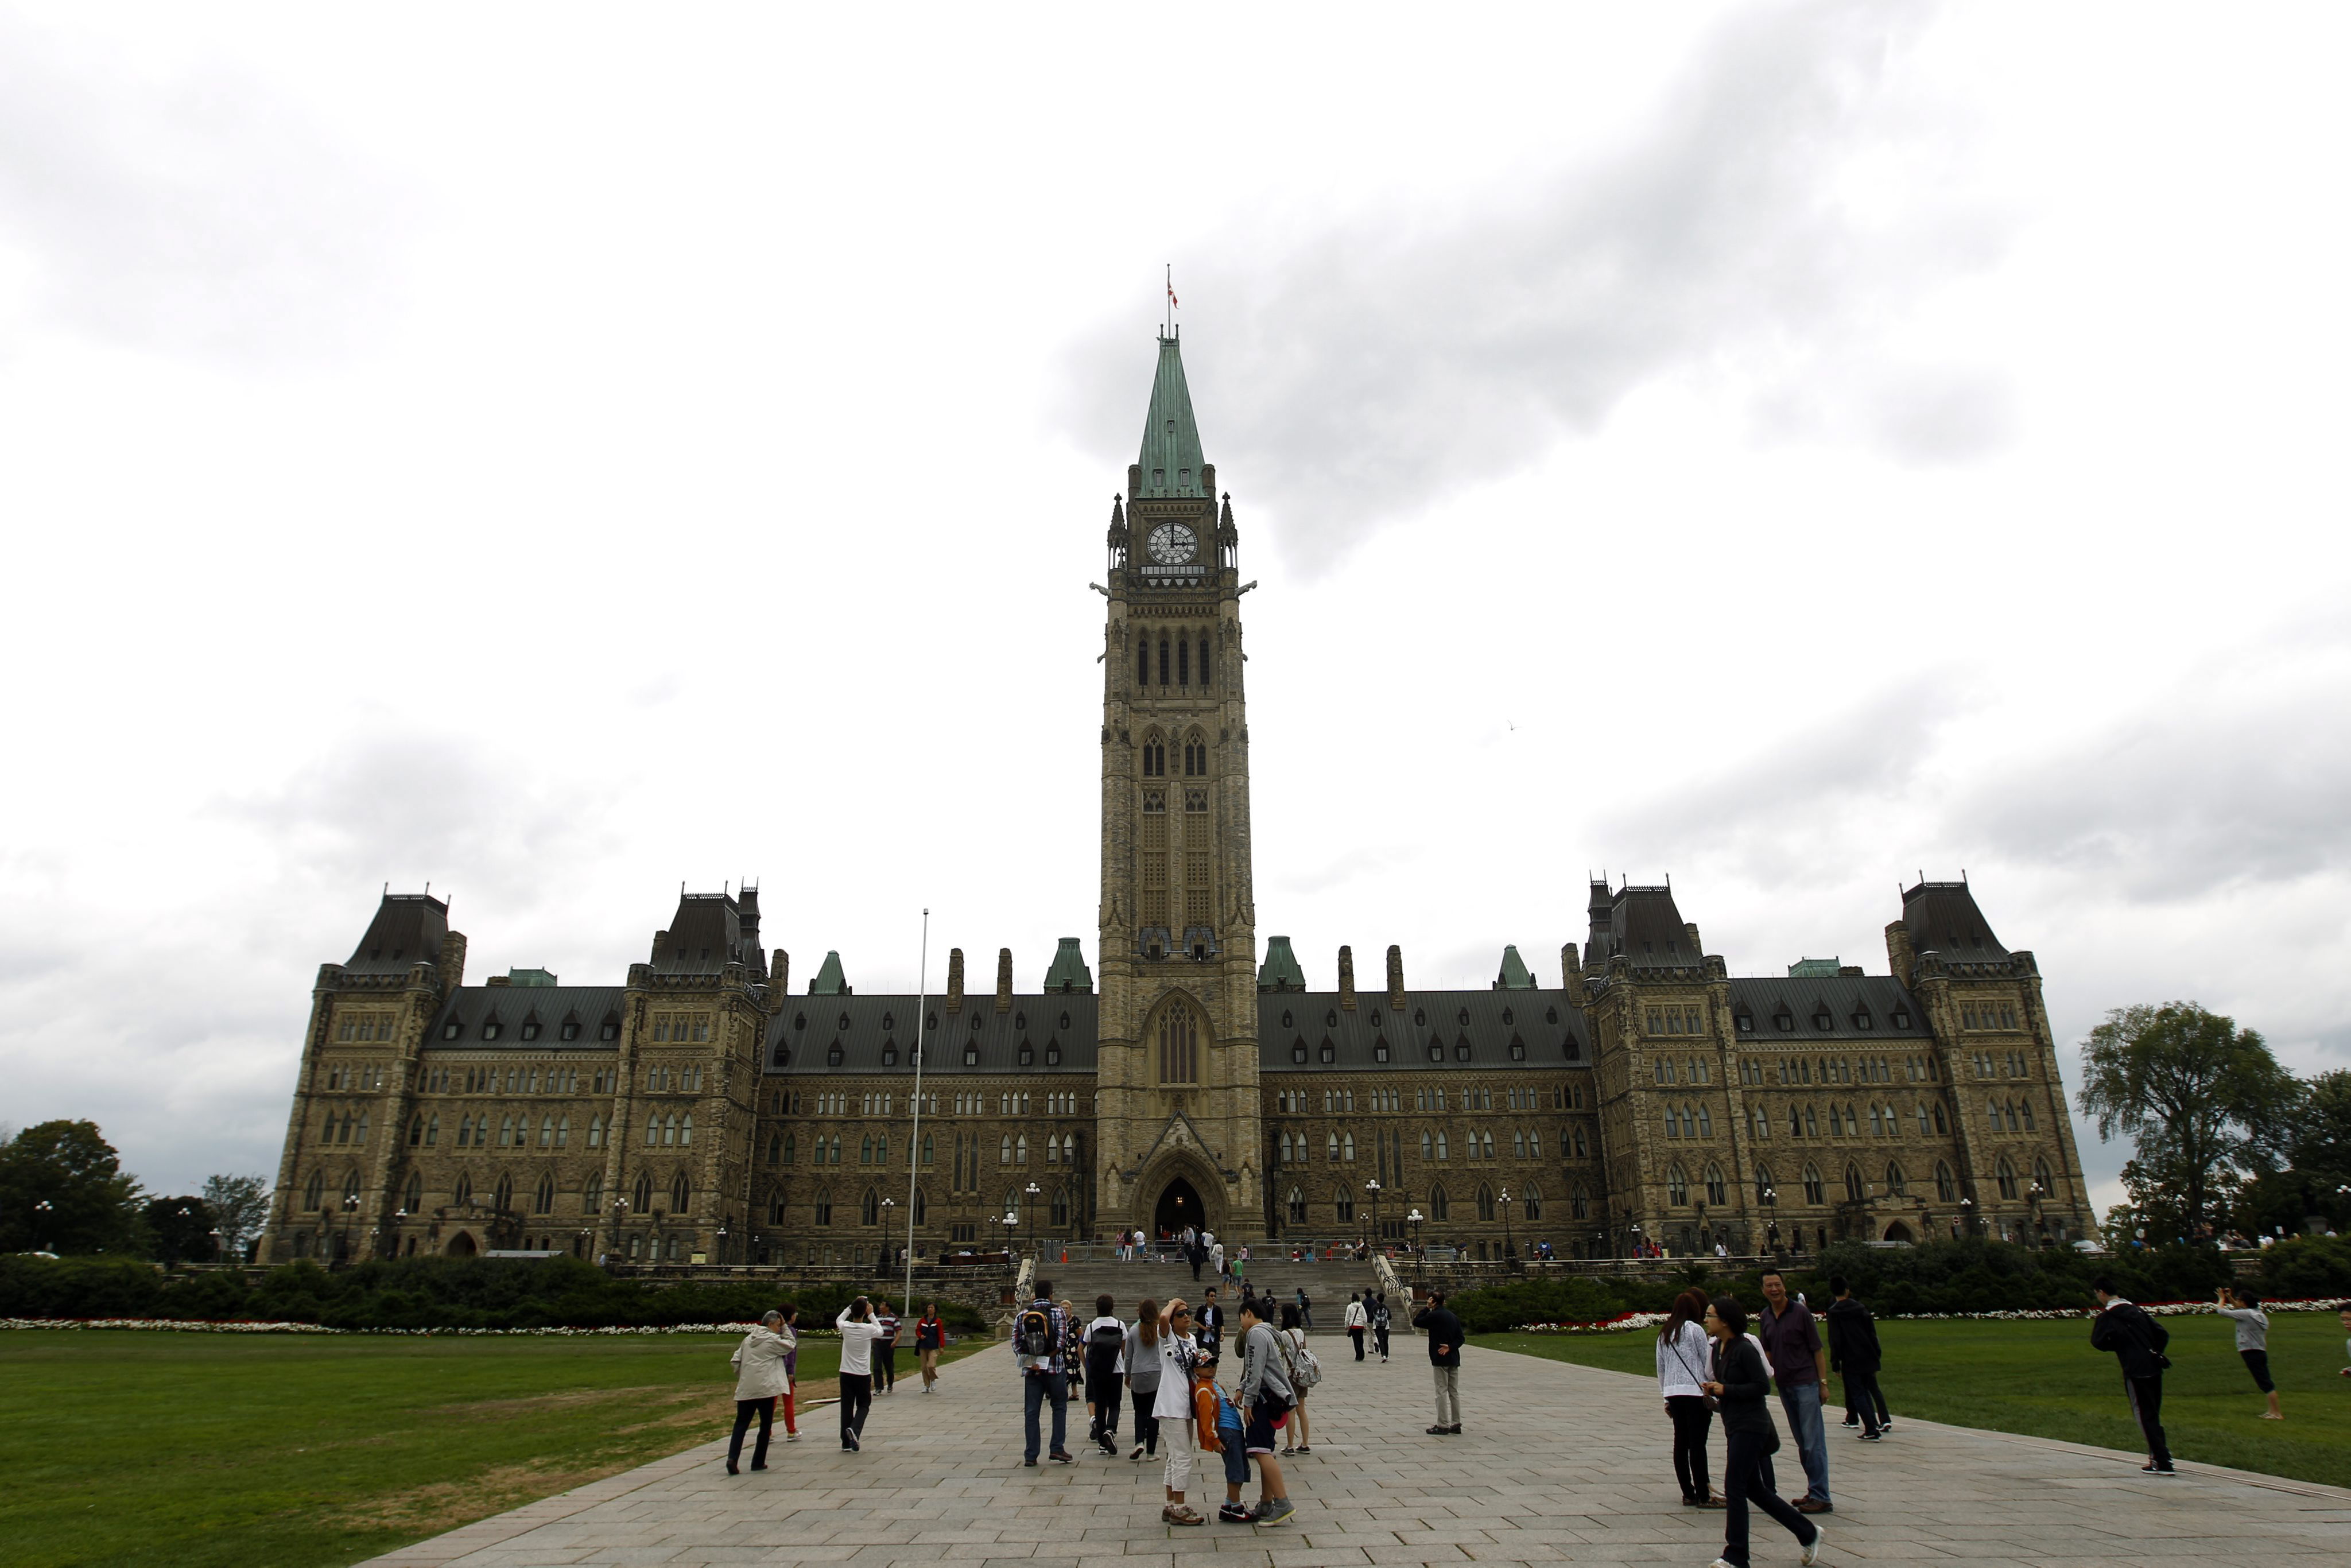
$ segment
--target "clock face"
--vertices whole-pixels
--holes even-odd
[[[1178,523],[1163,523],[1152,530],[1148,537],[1148,548],[1153,558],[1161,564],[1171,565],[1186,563],[1193,559],[1196,550],[1196,538],[1190,527]]]

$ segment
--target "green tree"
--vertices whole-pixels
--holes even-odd
[[[272,1193],[265,1176],[217,1175],[207,1177],[202,1188],[203,1199],[214,1215],[214,1223],[221,1233],[224,1261],[243,1259],[246,1244],[260,1232],[266,1221]]]
[[[149,1237],[152,1258],[163,1262],[206,1262],[214,1260],[216,1245],[213,1238],[215,1222],[212,1211],[201,1197],[187,1195],[148,1199],[141,1217]]]
[[[138,1252],[142,1239],[139,1207],[141,1197],[136,1180],[120,1172],[118,1154],[91,1122],[59,1120],[27,1127],[0,1150],[0,1252],[40,1249],[60,1253]]]
[[[2302,1096],[2301,1084],[2278,1063],[2259,1034],[2189,1001],[2115,1009],[2082,1044],[2085,1077],[2077,1097],[2082,1113],[2094,1120],[2102,1141],[2126,1134],[2138,1149],[2141,1183],[2147,1192],[2133,1194],[2135,1207],[2159,1211],[2150,1196],[2176,1202],[2185,1239],[2199,1241],[2215,1220],[2211,1201],[2239,1170],[2263,1166],[2279,1153]]]

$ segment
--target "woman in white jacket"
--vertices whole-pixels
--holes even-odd
[[[1186,1495],[1196,1445],[1193,1375],[1200,1355],[1189,1307],[1182,1298],[1175,1298],[1158,1313],[1151,1353],[1159,1360],[1159,1379],[1153,1408],[1159,1437],[1166,1448],[1163,1521],[1179,1525],[1205,1524],[1205,1518],[1186,1503]]]
[[[1710,1490],[1707,1463],[1707,1444],[1713,1416],[1701,1385],[1710,1375],[1711,1346],[1701,1324],[1708,1304],[1703,1293],[1692,1288],[1676,1299],[1667,1322],[1659,1328],[1656,1348],[1656,1374],[1667,1413],[1673,1425],[1673,1460],[1685,1507],[1722,1508],[1725,1502]]]
[[[777,1400],[789,1387],[787,1364],[797,1343],[780,1312],[771,1312],[745,1338],[729,1360],[737,1370],[736,1413],[726,1464],[727,1474],[739,1474],[738,1460],[747,1429],[755,1414],[759,1425],[750,1469],[765,1469]]]

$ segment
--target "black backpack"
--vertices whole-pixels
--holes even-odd
[[[1124,1342],[1123,1326],[1105,1322],[1097,1325],[1090,1332],[1089,1343],[1091,1349],[1115,1354],[1123,1350]]]
[[[1018,1354],[1025,1357],[1048,1358],[1053,1354],[1050,1315],[1045,1309],[1032,1306],[1023,1312],[1019,1320],[1015,1336]]]

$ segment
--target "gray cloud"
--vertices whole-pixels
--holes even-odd
[[[1984,212],[1916,211],[1888,224],[1855,216],[1835,187],[1848,159],[1862,152],[1912,152],[1942,131],[1879,101],[1886,58],[1931,15],[1927,8],[1822,4],[1740,13],[1710,38],[1643,135],[1525,192],[1515,206],[1450,222],[1390,211],[1356,218],[1269,259],[1249,236],[1202,239],[1187,288],[1211,321],[1187,348],[1196,382],[1217,392],[1208,455],[1282,517],[1281,548],[1297,565],[1334,559],[1347,542],[1452,490],[1524,468],[1562,434],[1593,430],[1632,392],[1662,375],[1731,363],[1760,379],[1758,434],[1857,440],[1904,464],[1965,462],[2004,442],[2011,418],[2005,385],[1989,371],[1877,363],[1867,337],[1943,279],[1983,266],[2001,251],[2008,223]],[[1123,324],[1094,330],[1071,350],[1067,422],[1088,444],[1123,449],[1139,435],[1134,333]],[[1921,178],[1907,198],[1921,206],[1938,200]]]
[[[0,234],[34,256],[37,310],[71,330],[146,350],[249,362],[330,359],[371,329],[384,317],[404,204],[383,175],[352,148],[337,145],[295,101],[239,72],[218,67],[144,81],[17,18],[0,13]]]

